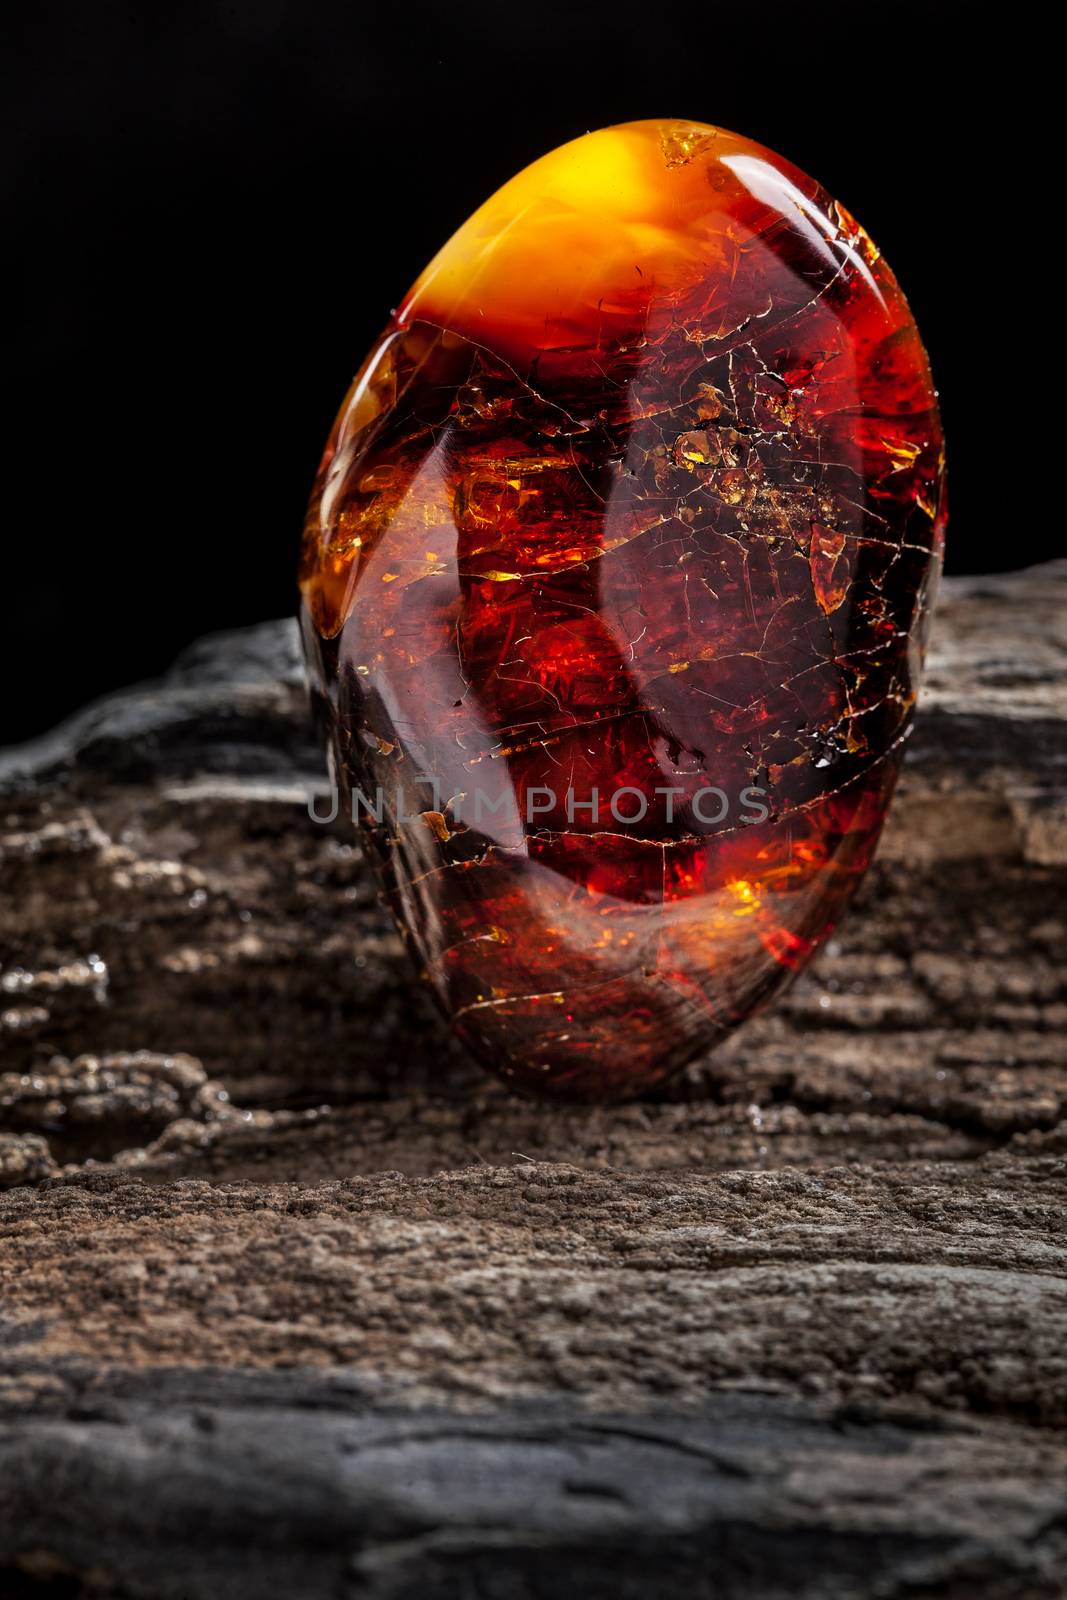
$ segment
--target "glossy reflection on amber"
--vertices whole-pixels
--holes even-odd
[[[458,1034],[514,1084],[590,1100],[639,1094],[709,1047],[782,986],[832,928],[872,857],[917,692],[924,628],[942,545],[942,436],[926,356],[900,289],[864,230],[810,179],[752,142],[699,123],[640,122],[591,134],[545,156],[502,188],[457,232],[417,281],[356,378],[328,442],[309,510],[302,562],[305,634],[313,684],[343,794],[375,808],[365,832],[398,922]]]

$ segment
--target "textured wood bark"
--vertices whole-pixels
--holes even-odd
[[[165,1597],[559,1595],[1043,1596],[1067,1593],[1067,1284],[1062,1246],[1067,1218],[1067,562],[1027,573],[946,584],[923,708],[886,839],[855,912],[784,1001],[654,1100],[608,1110],[530,1105],[484,1079],[457,1051],[410,975],[347,830],[310,820],[305,795],[323,780],[306,724],[293,631],[282,623],[202,642],[162,681],[94,708],[48,740],[0,759],[0,1281],[0,1594]]]

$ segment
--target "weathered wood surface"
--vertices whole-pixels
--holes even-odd
[[[115,697],[38,746],[0,757],[0,1203],[0,1595],[201,1596],[659,1596],[1035,1596],[1067,1594],[1067,959],[1067,562],[1023,574],[948,583],[935,628],[929,686],[887,836],[856,910],[786,999],[655,1100],[617,1109],[546,1108],[513,1099],[463,1059],[409,974],[349,835],[309,820],[305,793],[322,779],[306,724],[293,631],[281,623],[202,643],[162,683]]]

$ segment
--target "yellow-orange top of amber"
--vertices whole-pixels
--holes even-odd
[[[421,274],[355,381],[328,444],[309,511],[302,571],[309,658],[340,775],[349,791],[383,798],[367,834],[399,921],[458,1031],[511,1081],[588,1097],[633,1093],[666,1075],[745,1016],[812,952],[855,887],[877,840],[914,700],[925,615],[941,547],[942,437],[926,358],[902,293],[868,235],[809,178],[753,142],[702,124],[652,120],[599,131],[550,153],[511,180],[464,224]]]
[[[654,339],[696,299],[703,313],[697,334],[719,338],[743,316],[759,314],[759,275],[745,276],[743,259],[763,233],[771,211],[804,234],[836,270],[841,264],[843,212],[834,206],[833,220],[820,214],[811,182],[757,145],[721,130],[685,123],[640,122],[597,131],[545,155],[503,186],[457,231],[419,277],[397,314],[401,324],[424,319],[492,342],[492,347],[522,362],[541,353],[588,344],[596,348],[636,333]]]

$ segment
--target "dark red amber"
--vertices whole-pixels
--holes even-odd
[[[581,1099],[619,1098],[648,1089],[724,1036],[795,974],[835,923],[869,863],[886,812],[917,691],[924,631],[943,538],[941,428],[926,356],[906,303],[879,251],[849,214],[801,172],[752,142],[699,123],[642,122],[593,133],[544,157],[507,184],[459,230],[417,281],[356,378],[328,442],[309,511],[301,571],[308,658],[343,800],[357,811],[398,923],[460,1037],[513,1084]]]

